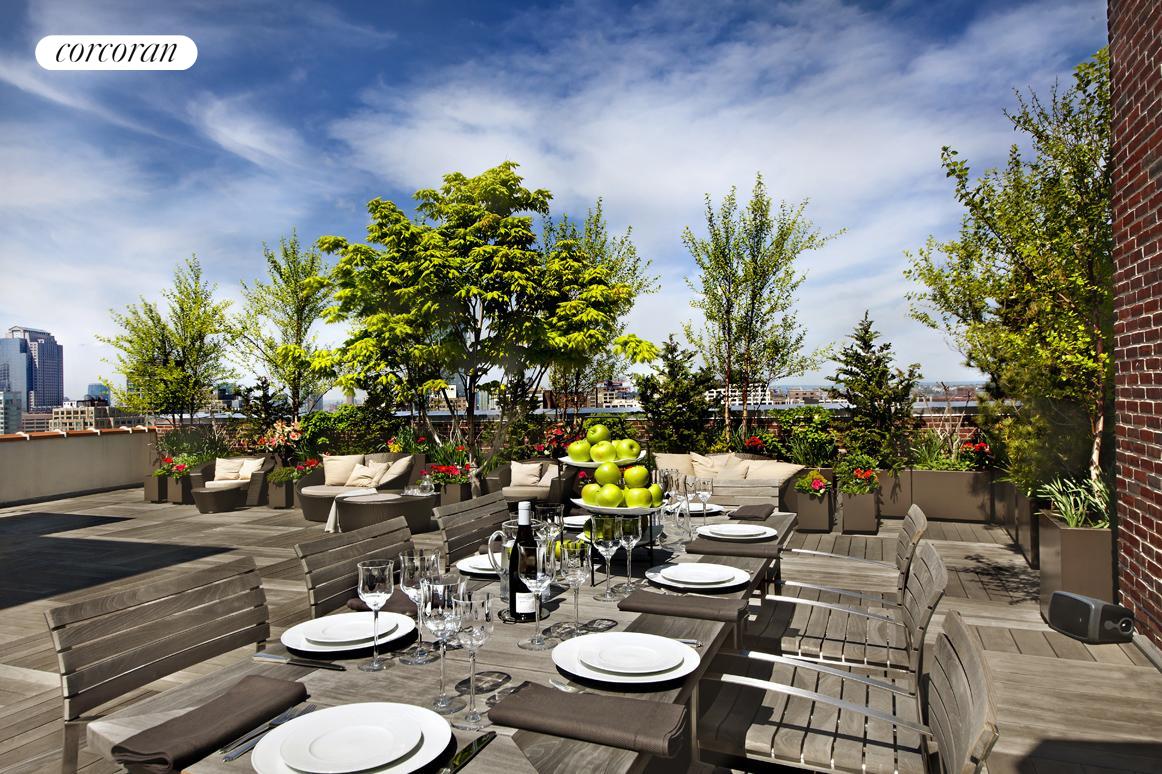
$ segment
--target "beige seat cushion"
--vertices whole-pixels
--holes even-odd
[[[215,461],[214,476],[214,480],[221,481],[236,481],[240,479],[240,471],[246,458],[217,458]]]
[[[766,480],[777,481],[780,485],[803,469],[802,465],[774,460],[749,460],[746,478],[750,480]]]
[[[253,474],[259,471],[265,462],[265,458],[261,457],[254,457],[250,458],[243,458],[241,468],[240,467],[238,478],[244,481],[249,481]]]
[[[694,476],[695,474],[690,455],[685,453],[656,453],[654,456],[656,464],[659,469],[674,469],[678,471],[679,475],[688,476]]]
[[[547,497],[551,491],[549,487],[522,485],[510,485],[502,488],[501,492],[506,498],[533,499],[538,499]]]
[[[381,476],[390,468],[390,464],[386,462],[372,462],[366,465],[360,464],[355,466],[351,474],[344,485],[348,487],[374,487]]]
[[[537,485],[543,487],[550,487],[552,482],[558,475],[557,465],[547,464],[544,473],[539,480]]]
[[[356,488],[340,485],[316,485],[304,487],[300,492],[302,495],[310,497],[333,497],[351,491]]]
[[[414,459],[413,455],[408,455],[391,462],[377,478],[372,486],[376,486],[388,482],[392,482],[405,476],[409,473]],[[402,484],[407,481],[399,481]]]
[[[510,463],[512,473],[510,485],[515,487],[528,486],[534,487],[539,486],[542,476],[542,464],[538,462],[530,463],[525,463],[514,461]]]
[[[350,477],[352,472],[357,465],[363,464],[364,459],[363,455],[339,455],[337,456],[324,456],[323,461],[325,479],[324,484],[328,486],[343,486]]]
[[[248,486],[250,482],[243,480],[215,480],[204,482],[204,488],[214,490],[230,489],[243,488]]]

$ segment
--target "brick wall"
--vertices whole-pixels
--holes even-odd
[[[1109,0],[1113,125],[1113,211],[1115,248],[1116,370],[1119,555],[1118,570],[1121,602],[1135,610],[1140,629],[1156,644],[1162,646],[1162,358],[1162,70],[1162,4],[1155,0]]]

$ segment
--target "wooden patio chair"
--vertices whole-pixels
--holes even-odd
[[[852,567],[864,566],[897,571],[897,586],[894,601],[884,594],[861,592],[795,581],[783,580],[782,594],[799,597],[805,592],[825,593],[862,599],[862,604],[891,605],[898,606],[903,603],[905,586],[917,546],[926,533],[929,521],[920,507],[914,504],[909,509],[896,539],[894,563],[806,549],[786,549],[792,554],[860,563]]]
[[[711,674],[704,678],[703,694],[717,689],[697,721],[701,759],[751,770],[761,765],[785,765],[819,771],[968,774],[981,771],[999,736],[988,677],[979,645],[955,611],[945,617],[943,633],[938,636],[922,702],[890,682],[875,680],[840,669],[767,654],[746,653],[746,674]],[[919,718],[927,716],[927,726]]]
[[[60,669],[65,725],[61,772],[75,773],[83,731],[91,719],[86,713],[159,679],[245,645],[255,645],[261,650],[270,634],[267,602],[254,560],[248,557],[209,568],[45,611]]]
[[[376,524],[349,532],[335,534],[315,540],[295,545],[294,549],[302,564],[312,618],[317,618],[345,605],[355,594],[358,583],[358,562],[372,559],[396,559],[400,553],[414,549],[412,536],[404,516],[398,516]]]
[[[433,512],[441,535],[442,549],[448,566],[461,559],[476,553],[479,546],[505,521],[513,517],[509,513],[505,495],[498,491],[463,502],[436,507]]]
[[[944,594],[948,580],[947,569],[931,541],[923,541],[918,547],[904,588],[902,605],[857,607],[803,594],[799,596],[766,595],[760,605],[759,627],[753,621],[747,628],[747,642],[754,646],[809,660],[905,672],[909,675],[918,675],[922,664],[925,635],[937,605]]]

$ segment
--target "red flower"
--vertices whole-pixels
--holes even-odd
[[[184,464],[179,464],[175,466],[175,470],[179,471],[183,471],[188,467]]]
[[[818,491],[822,489],[826,486],[826,482],[822,479],[817,478],[811,481],[811,486],[813,490]]]
[[[296,470],[301,471],[305,470],[305,466],[301,464],[297,465],[296,464]]]
[[[422,443],[427,441],[427,440],[426,436],[421,436],[415,439],[417,443]]]
[[[466,447],[463,445],[458,445],[455,447],[455,451],[465,451]]]
[[[424,476],[429,475],[428,470],[424,469],[422,469],[419,475]]]
[[[543,452],[545,448],[545,444],[541,443],[537,443],[534,448],[539,452]]]

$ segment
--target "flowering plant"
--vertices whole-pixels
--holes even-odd
[[[159,477],[165,476],[175,479],[179,479],[189,475],[195,466],[205,461],[203,458],[188,454],[179,454],[174,456],[166,456],[161,459],[161,466],[155,470],[153,475]]]
[[[289,422],[279,420],[251,443],[251,449],[265,451],[273,455],[286,465],[296,459],[303,444],[303,434],[299,421]]]
[[[420,476],[430,476],[431,480],[438,485],[451,484],[461,484],[468,483],[471,479],[472,466],[468,463],[462,466],[454,465],[431,465],[426,469],[420,471]]]
[[[825,496],[831,491],[832,483],[817,469],[813,469],[795,481],[795,488],[798,492],[821,498]]]
[[[171,475],[175,464],[175,460],[173,456],[165,456],[160,459],[160,465],[154,470],[152,475],[155,477],[166,477]]]
[[[978,430],[967,440],[962,443],[959,449],[959,457],[974,470],[987,470],[994,462],[991,448]]]
[[[875,493],[878,489],[879,483],[874,460],[865,454],[857,453],[851,453],[842,457],[836,466],[836,475],[839,491],[845,494],[855,495]]]
[[[279,468],[272,472],[267,479],[273,483],[278,484],[297,481],[302,478],[311,473],[321,465],[321,461],[315,458],[311,458],[292,466],[286,466]]]

